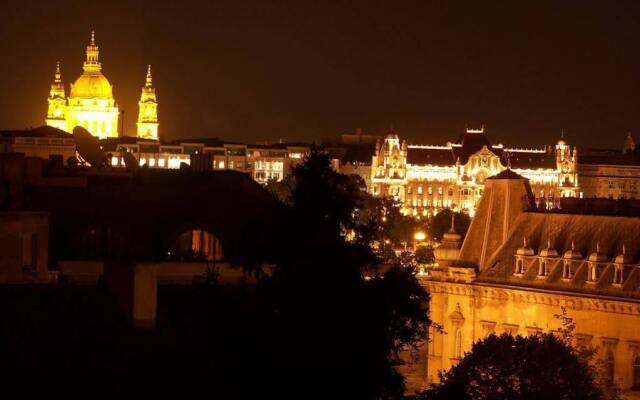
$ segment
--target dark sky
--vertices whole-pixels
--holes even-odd
[[[640,139],[640,1],[374,1],[261,1],[257,0],[207,1],[28,1],[0,0],[0,129],[42,125],[46,112],[46,99],[57,59],[62,63],[65,84],[79,76],[90,31],[95,28],[104,73],[113,85],[116,101],[126,112],[126,133],[133,134],[139,96],[147,63],[152,63],[159,102],[161,136],[171,139],[209,136],[241,141],[272,140],[317,140],[361,127],[367,132],[382,133],[391,125],[412,143],[439,143],[454,139],[465,126],[485,125],[493,140],[515,145],[553,143],[564,128],[571,143],[619,148],[628,129]]]

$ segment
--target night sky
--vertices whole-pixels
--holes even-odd
[[[484,124],[493,140],[515,145],[554,143],[563,128],[571,144],[619,148],[629,129],[640,140],[640,1],[320,1],[143,1],[0,1],[0,129],[19,128],[42,125],[46,114],[46,99],[57,59],[61,61],[66,88],[80,74],[91,29],[95,29],[103,71],[114,87],[115,100],[125,111],[125,134],[134,135],[138,101],[148,62],[152,65],[159,103],[160,133],[164,138],[215,137],[240,141],[276,140],[299,141],[319,140],[362,127],[368,133],[384,133],[391,125],[412,143],[439,143],[455,139],[464,128]]]

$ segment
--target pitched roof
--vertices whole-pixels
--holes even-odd
[[[527,179],[511,170],[511,169],[508,168],[495,175],[489,177],[486,179],[496,180],[501,179],[505,179],[509,180],[514,179]]]

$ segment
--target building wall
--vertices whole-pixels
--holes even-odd
[[[557,331],[562,325],[554,315],[561,313],[561,307],[566,307],[568,316],[576,323],[575,335],[576,344],[586,344],[600,347],[598,356],[602,358],[609,348],[614,356],[614,373],[616,382],[625,390],[633,386],[634,358],[640,356],[640,325],[637,320],[640,315],[640,302],[614,299],[583,296],[558,292],[545,292],[478,283],[473,284],[422,280],[431,295],[430,314],[432,321],[443,325],[444,333],[431,330],[428,352],[428,365],[427,380],[436,383],[439,370],[447,370],[457,363],[464,352],[470,351],[472,344],[491,333],[501,334],[505,332],[523,335]]]
[[[577,158],[576,151],[571,149],[562,139],[554,149],[506,149],[501,145],[486,145],[470,154],[467,160],[461,163],[459,158],[453,163],[452,153],[461,147],[464,152],[464,144],[450,144],[446,146],[408,145],[395,134],[391,134],[377,146],[376,154],[372,157],[370,193],[376,196],[393,196],[403,204],[403,212],[417,217],[430,216],[445,208],[466,212],[473,217],[480,199],[483,193],[486,179],[503,171],[509,167],[509,162],[505,163],[499,155],[504,151],[523,159],[532,159],[529,166],[512,167],[513,171],[530,180],[538,205],[545,208],[553,208],[557,206],[561,197],[576,197],[580,195],[576,170]],[[423,163],[411,163],[409,153],[413,151],[434,152],[434,158]],[[535,159],[547,158],[546,168],[537,165]],[[443,162],[443,158],[449,158],[451,163]]]
[[[48,280],[48,255],[49,219],[47,213],[29,212],[0,212],[0,283],[13,283],[42,282]]]
[[[636,199],[640,198],[640,165],[609,165],[592,164],[588,165],[579,165],[579,172],[583,194],[584,198],[589,198],[593,197],[619,199],[624,198],[629,198]]]

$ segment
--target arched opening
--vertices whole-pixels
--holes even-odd
[[[224,260],[224,250],[219,240],[212,232],[202,229],[189,229],[177,235],[171,243],[167,255],[167,260],[179,261],[208,262]]]

